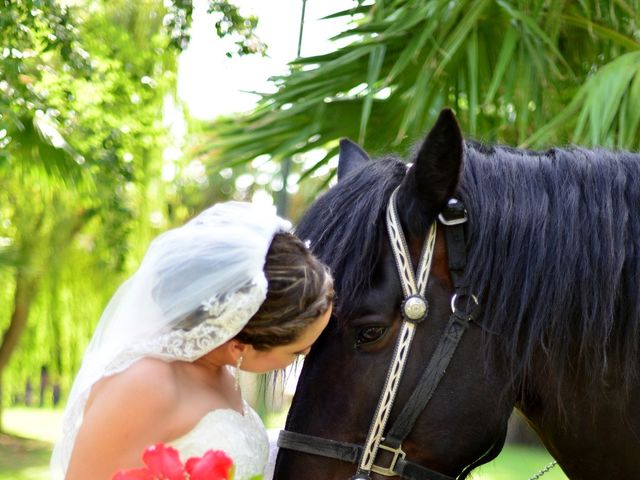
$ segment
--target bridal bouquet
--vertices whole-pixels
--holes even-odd
[[[113,476],[112,480],[232,480],[234,468],[232,460],[222,451],[209,450],[201,457],[191,457],[183,464],[176,449],[166,446],[162,442],[145,449],[142,457],[146,467],[120,471]]]

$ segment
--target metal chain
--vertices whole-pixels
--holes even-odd
[[[557,465],[557,461],[553,461],[542,469],[537,473],[533,476],[528,479],[531,480],[537,480],[542,477],[542,476],[548,472]]]

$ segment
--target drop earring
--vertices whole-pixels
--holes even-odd
[[[240,382],[239,373],[241,365],[243,361],[243,355],[241,354],[238,358],[236,362],[235,381],[235,391],[239,390],[240,386]]]

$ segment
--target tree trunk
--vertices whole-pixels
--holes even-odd
[[[1,384],[3,372],[28,323],[29,312],[38,292],[40,284],[40,266],[47,263],[51,263],[51,259],[42,259],[34,253],[38,243],[37,238],[43,239],[44,212],[41,212],[29,235],[24,236],[29,239],[22,243],[19,250],[21,253],[15,276],[14,306],[9,325],[2,338],[0,345],[0,384]],[[62,214],[57,217],[61,219],[52,231],[58,235],[55,239],[50,233],[46,243],[52,246],[51,254],[56,256],[58,261],[62,258],[63,252],[71,245],[74,238],[97,212],[96,210],[78,210],[72,216],[64,219]],[[0,395],[0,433],[2,430],[2,399]]]
[[[36,294],[38,282],[36,276],[30,273],[24,272],[21,268],[17,268],[14,297],[14,307],[8,328],[5,331],[0,344],[0,383],[2,383],[2,375],[16,346],[27,324],[30,309]],[[2,402],[0,396],[0,431],[2,431]]]

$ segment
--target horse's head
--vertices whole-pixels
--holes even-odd
[[[463,163],[464,147],[459,128],[452,113],[445,110],[412,159],[412,167],[391,157],[372,162],[356,144],[342,141],[337,184],[314,203],[301,222],[297,231],[301,238],[310,240],[315,253],[333,269],[338,300],[331,323],[306,358],[287,423],[286,430],[361,446],[365,442],[393,355],[402,320],[400,311],[403,293],[385,225],[386,207],[391,194],[397,188],[397,210],[415,270],[429,228],[457,189]],[[449,476],[458,476],[471,465],[488,461],[501,450],[514,397],[507,387],[506,375],[497,368],[497,362],[483,354],[481,328],[472,322],[461,340],[442,378],[425,408],[419,414],[402,446],[407,460]],[[408,401],[437,348],[450,317],[453,290],[443,226],[438,225],[433,262],[425,296],[429,304],[428,317],[418,325],[388,424],[392,424]],[[281,448],[275,478],[347,479],[354,475],[357,465],[338,460]],[[389,455],[383,451],[379,463],[390,463]]]

